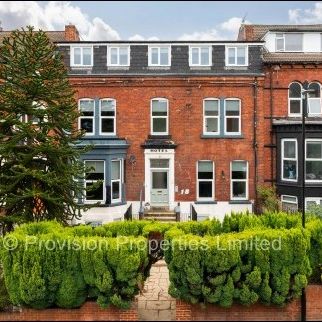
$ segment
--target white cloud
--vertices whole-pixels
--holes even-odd
[[[242,18],[238,17],[233,17],[218,25],[213,28],[206,31],[197,31],[190,34],[184,34],[178,38],[181,40],[187,40],[185,41],[194,40],[201,40],[199,41],[208,40],[216,40],[231,39],[235,40],[237,37],[238,31],[242,21]],[[246,20],[245,23],[251,23]]]
[[[27,1],[0,1],[0,14],[2,25],[7,30],[23,27],[27,25],[33,25],[36,29],[53,30],[64,30],[64,26],[68,24],[75,24],[83,40],[117,40],[121,39],[119,33],[99,17],[95,17],[92,19],[77,6],[73,3],[68,1],[51,1],[47,2]],[[232,17],[226,21],[206,30],[183,34],[177,39],[186,41],[193,40],[211,40],[236,39],[238,30],[242,19],[238,17]],[[296,9],[289,13],[291,19],[299,19],[303,16],[307,19],[322,17],[322,3],[317,3],[314,9],[303,11]],[[154,40],[158,42],[159,38],[154,36],[148,37],[139,34],[135,34],[128,39],[135,41]]]
[[[179,37],[178,40],[183,40],[187,41],[192,40],[201,40],[199,41],[208,40],[221,40],[222,38],[218,31],[215,29],[209,29],[211,30],[203,31],[197,31],[190,34],[186,34],[186,33]]]
[[[134,35],[130,37],[129,36],[129,40],[134,41],[142,41],[146,40],[151,41],[158,41],[159,39],[159,38],[154,36],[146,38],[143,36],[139,34],[136,34]]]
[[[96,17],[91,20],[87,14],[83,13],[81,9],[70,2],[62,1],[51,1],[45,4],[41,3],[41,5],[35,1],[0,1],[0,14],[3,28],[9,30],[26,26],[27,25],[31,25],[35,27],[35,29],[54,30],[63,30],[65,25],[70,23],[75,25],[85,40],[118,40],[120,37],[117,31],[107,24],[100,18]]]
[[[239,17],[233,17],[228,20],[220,24],[220,28],[223,30],[236,34],[238,33],[239,29],[243,19]],[[245,24],[249,24],[250,22],[246,20],[244,22]]]
[[[322,23],[322,2],[316,2],[313,8],[307,9],[290,9],[288,12],[289,17],[289,21],[292,23],[301,24],[309,24]]]

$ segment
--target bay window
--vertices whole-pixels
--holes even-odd
[[[105,202],[105,162],[103,161],[86,160],[85,163],[86,168],[85,183],[85,202]]]
[[[168,100],[166,99],[161,98],[151,99],[151,134],[156,135],[167,135],[168,133]]]
[[[108,134],[115,135],[116,133],[116,103],[115,99],[101,99],[100,102],[100,133],[103,134]]]
[[[79,102],[79,108],[81,115],[79,118],[79,129],[81,129],[85,131],[85,135],[90,135],[94,134],[94,123],[95,111],[94,113],[95,107],[94,100],[90,99],[80,99]]]
[[[281,156],[282,162],[282,180],[289,181],[297,181],[297,171],[298,167],[297,152],[297,140],[295,139],[282,139],[281,144],[282,158]]]
[[[247,161],[232,161],[231,164],[231,199],[234,200],[247,200],[248,198],[248,165]]]
[[[298,200],[296,196],[283,195],[281,196],[282,210],[286,212],[293,213],[298,211]]]
[[[213,200],[214,198],[214,165],[212,161],[198,161],[197,166],[197,199],[200,200]]]
[[[305,164],[306,172],[306,181],[311,182],[322,182],[322,139],[308,139],[306,142],[306,160]]]
[[[122,175],[122,170],[123,172],[122,165],[122,160],[112,160],[111,163],[111,203],[121,202],[122,198],[122,180],[123,182]]]

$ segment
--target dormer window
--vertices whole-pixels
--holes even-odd
[[[93,47],[91,46],[80,46],[78,47],[72,47],[71,50],[71,66],[78,67],[89,67],[93,66]]]
[[[171,47],[169,46],[150,46],[149,49],[149,66],[170,66],[171,64]]]
[[[246,46],[226,46],[226,66],[247,66],[248,64],[248,47]]]
[[[130,64],[130,47],[128,46],[114,46],[108,48],[108,66],[129,66]]]
[[[298,52],[302,52],[303,50],[303,34],[299,33],[284,33],[286,34],[281,33],[277,33],[276,36],[275,43],[276,47],[276,51]]]
[[[192,66],[211,66],[212,62],[211,57],[211,51],[212,47],[210,46],[191,46],[190,49],[189,65]]]

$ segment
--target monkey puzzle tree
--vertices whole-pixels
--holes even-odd
[[[77,121],[78,113],[74,93],[69,83],[66,70],[55,45],[51,43],[44,31],[35,32],[31,26],[24,29],[13,31],[10,36],[5,38],[0,48],[0,206],[2,213],[0,220],[9,230],[15,222],[37,221],[47,219],[55,219],[63,223],[80,216],[80,212],[83,207],[78,204],[75,196],[83,195],[83,186],[81,180],[74,180],[83,177],[84,171],[84,166],[79,160],[80,154],[85,151],[77,148],[76,144],[83,134],[74,127]]]

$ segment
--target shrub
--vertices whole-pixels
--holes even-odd
[[[100,304],[105,306],[111,304],[123,307],[128,307],[132,299],[138,292],[144,278],[143,272],[148,263],[148,253],[146,239],[142,237],[128,237],[104,238],[97,236],[90,236],[88,228],[65,229],[50,233],[39,234],[39,229],[29,228],[25,226],[10,235],[18,240],[18,247],[14,250],[1,249],[4,269],[4,276],[10,298],[15,305],[24,305],[39,309],[56,306],[63,308],[73,308],[81,306],[88,297],[96,298]],[[30,243],[30,237],[21,233],[24,231],[32,231],[36,234]],[[99,246],[93,249],[93,245]]]
[[[11,304],[9,297],[9,295],[6,288],[4,279],[2,266],[0,263],[0,311],[3,311],[9,308]]]
[[[259,205],[260,207],[262,212],[266,212],[268,211],[275,212],[279,210],[280,206],[280,202],[276,192],[276,187],[260,186],[257,188],[259,200]]]
[[[300,296],[302,288],[307,285],[307,277],[311,272],[307,253],[309,243],[308,236],[300,229],[279,230],[275,229],[257,230],[253,229],[239,233],[229,233],[214,237],[210,236],[202,237],[182,234],[179,230],[168,232],[166,236],[171,240],[170,254],[166,254],[169,263],[170,283],[169,293],[173,296],[192,303],[202,302],[219,304],[224,307],[228,307],[235,301],[248,306],[258,301],[268,304],[282,305],[292,299]],[[264,250],[255,246],[267,242],[271,246]],[[274,243],[278,242],[279,249],[273,249]]]

